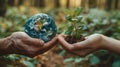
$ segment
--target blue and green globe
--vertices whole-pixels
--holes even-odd
[[[43,13],[38,13],[40,14],[36,14],[28,19],[26,22],[25,27],[25,31],[30,37],[35,38],[41,39],[46,42],[50,41],[56,34],[57,32],[57,27],[54,20],[53,19],[53,18],[48,15]]]

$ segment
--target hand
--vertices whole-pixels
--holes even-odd
[[[57,39],[57,37],[55,37],[50,41],[46,43],[43,42],[45,41],[38,39],[29,37],[26,33],[22,32],[16,32],[14,33],[10,36],[4,39],[4,44],[7,46],[5,48],[7,49],[4,49],[7,54],[12,54],[13,53],[26,55],[32,57],[37,56],[35,55],[41,54],[45,52],[54,46]]]
[[[90,53],[94,52],[95,51],[103,48],[103,37],[102,39],[103,35],[99,34],[94,34],[92,35],[91,35],[85,38],[85,40],[83,41],[72,44],[71,44],[67,42],[66,43],[65,37],[66,39],[66,35],[60,35],[59,34],[58,39],[60,43],[63,47],[65,49],[68,51],[72,52],[80,56],[85,56],[89,54]]]

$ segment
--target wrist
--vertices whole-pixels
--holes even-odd
[[[102,48],[106,50],[108,50],[114,52],[120,53],[119,50],[120,52],[120,41],[109,37],[103,36],[102,39]]]
[[[105,39],[104,35],[101,35],[100,46],[101,49],[104,49],[105,47],[104,42],[105,44]]]
[[[96,36],[96,33],[93,39],[94,40],[96,40],[92,43],[97,46],[96,48],[99,49],[104,49],[105,47],[105,36],[101,34],[97,34]],[[96,45],[96,44],[97,44],[98,45]]]
[[[106,50],[107,49],[108,49],[110,45],[109,46],[110,41],[109,43],[109,37],[107,37],[103,35],[101,37],[102,39],[101,44],[101,48]]]
[[[13,42],[10,37],[5,38],[1,39],[0,40],[0,55],[12,54],[11,53],[13,52],[11,48],[13,44]]]

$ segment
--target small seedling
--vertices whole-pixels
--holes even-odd
[[[69,35],[66,37],[66,41],[70,43],[74,43],[79,42],[85,40],[85,38],[81,35],[82,31],[82,26],[83,28],[82,23],[83,16],[81,14],[83,10],[83,8],[78,7],[72,10],[65,10],[67,11],[64,11],[68,13],[65,19],[66,19],[65,23],[66,21],[68,23],[68,27],[65,33],[65,34]]]

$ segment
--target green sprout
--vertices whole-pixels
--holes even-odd
[[[82,14],[81,16],[83,9],[84,8],[78,7],[72,10],[68,10],[64,11],[67,12],[67,16],[65,17],[66,21],[67,23],[68,21],[68,27],[66,32],[64,33],[71,36],[73,36],[78,39],[78,37],[79,39],[81,35],[79,34],[83,31],[81,31],[82,26],[82,22],[81,24],[83,18]]]

